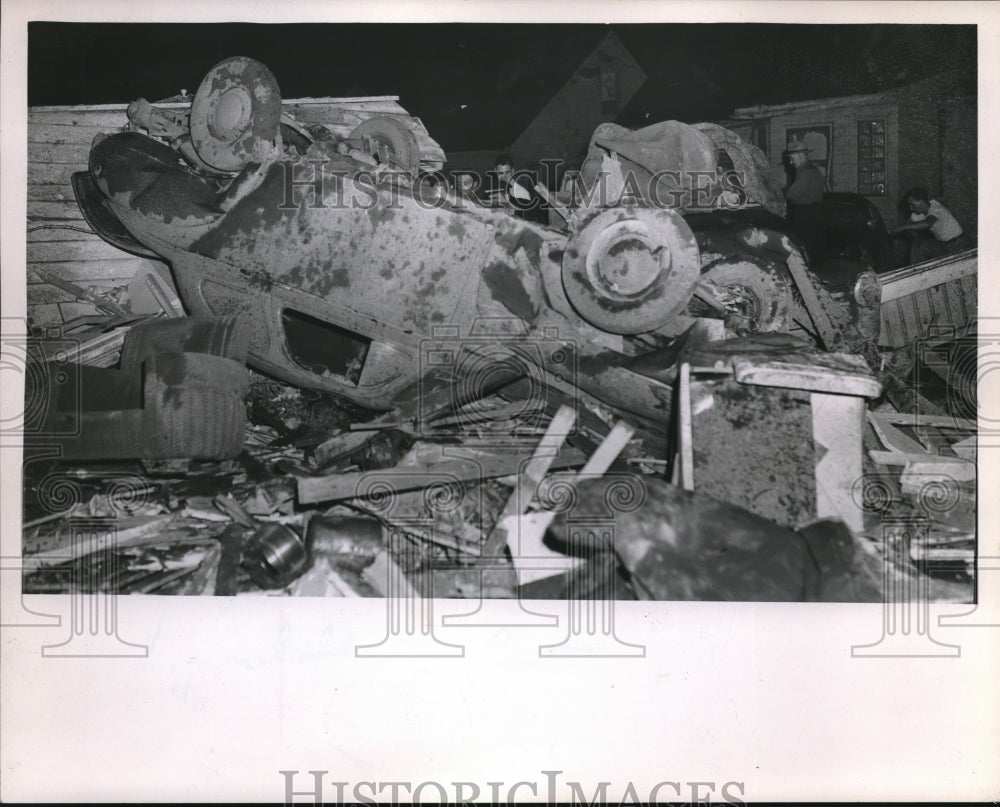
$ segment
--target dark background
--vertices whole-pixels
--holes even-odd
[[[411,114],[417,115],[445,148],[460,118],[488,108],[496,90],[516,78],[544,82],[546,66],[567,42],[613,29],[648,75],[648,81],[619,117],[620,124],[635,126],[669,118],[685,121],[721,119],[735,107],[870,92],[910,82],[942,69],[957,68],[967,77],[969,94],[976,91],[976,26],[890,25],[658,24],[604,26],[531,24],[135,24],[35,22],[29,24],[28,77],[29,105],[124,103],[141,96],[156,102],[186,89],[192,95],[206,72],[221,59],[238,54],[261,60],[277,76],[283,98],[394,94]]]

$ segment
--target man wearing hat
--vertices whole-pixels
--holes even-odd
[[[799,231],[812,255],[813,261],[822,258],[826,250],[825,226],[821,205],[825,188],[825,179],[823,173],[809,162],[809,147],[801,140],[791,142],[784,152],[795,174],[793,181],[784,191],[788,205],[788,220]]]

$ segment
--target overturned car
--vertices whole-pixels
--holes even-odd
[[[263,64],[237,56],[220,63],[204,78],[187,115],[166,115],[142,101],[129,110],[134,129],[94,142],[88,171],[73,178],[78,200],[93,227],[118,246],[162,258],[171,265],[185,307],[195,313],[238,314],[250,321],[250,365],[291,383],[336,394],[368,408],[387,410],[423,394],[427,378],[443,385],[478,374],[487,377],[512,358],[543,373],[554,387],[581,388],[614,407],[655,420],[669,413],[670,385],[633,371],[629,365],[688,330],[700,316],[723,320],[730,332],[801,331],[832,347],[828,316],[843,314],[827,296],[827,328],[804,304],[823,292],[806,269],[803,252],[775,214],[780,198],[758,178],[761,156],[722,127],[693,127],[671,121],[636,133],[604,127],[596,132],[580,195],[560,210],[564,220],[554,227],[537,224],[456,196],[437,195],[421,179],[419,150],[410,133],[394,119],[370,117],[347,139],[304,128],[282,118],[277,82]],[[646,192],[622,194],[632,176],[645,180]],[[734,185],[724,177],[731,166],[742,179]],[[667,192],[651,199],[650,188]],[[813,288],[802,294],[802,278]]]

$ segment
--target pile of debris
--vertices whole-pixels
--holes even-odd
[[[721,127],[667,121],[633,132],[608,123],[596,129],[575,191],[565,198],[536,186],[555,220],[546,225],[452,195],[427,202],[421,184],[441,164],[423,125],[402,110],[327,108],[328,121],[306,127],[284,111],[275,76],[254,60],[236,56],[213,67],[187,109],[132,104],[127,131],[98,136],[72,186],[92,230],[121,249],[169,262],[180,300],[150,285],[163,315],[136,321],[123,297],[110,300],[70,283],[59,287],[109,314],[37,343],[25,401],[36,443],[25,452],[25,590],[449,597],[526,597],[876,601],[912,575],[926,576],[931,598],[969,600],[974,553],[975,391],[965,376],[930,363],[955,389],[932,391],[912,376],[927,362],[906,348],[943,318],[968,319],[962,296],[974,297],[975,251],[892,274],[891,295],[869,267],[858,265],[850,296],[838,301],[810,269],[808,250],[781,216],[785,206],[760,151]]]
[[[133,324],[115,369],[74,364],[82,393],[78,427],[57,435],[66,411],[46,414],[63,459],[41,450],[25,454],[24,591],[228,595],[485,597],[798,601],[880,601],[889,585],[920,575],[934,600],[970,601],[975,539],[975,422],[957,417],[899,414],[888,402],[869,408],[880,386],[858,357],[821,352],[787,335],[771,334],[714,342],[690,341],[674,351],[675,415],[660,435],[550,389],[525,397],[494,393],[457,400],[435,411],[399,409],[377,416],[321,393],[296,388],[244,369],[246,333],[234,317],[192,317]],[[209,358],[240,369],[222,388],[200,364]],[[177,369],[155,382],[167,356]],[[233,417],[233,398],[246,410]]]

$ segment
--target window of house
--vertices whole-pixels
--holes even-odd
[[[858,121],[858,193],[862,195],[882,197],[886,195],[887,178],[886,173],[886,125],[884,119]]]

